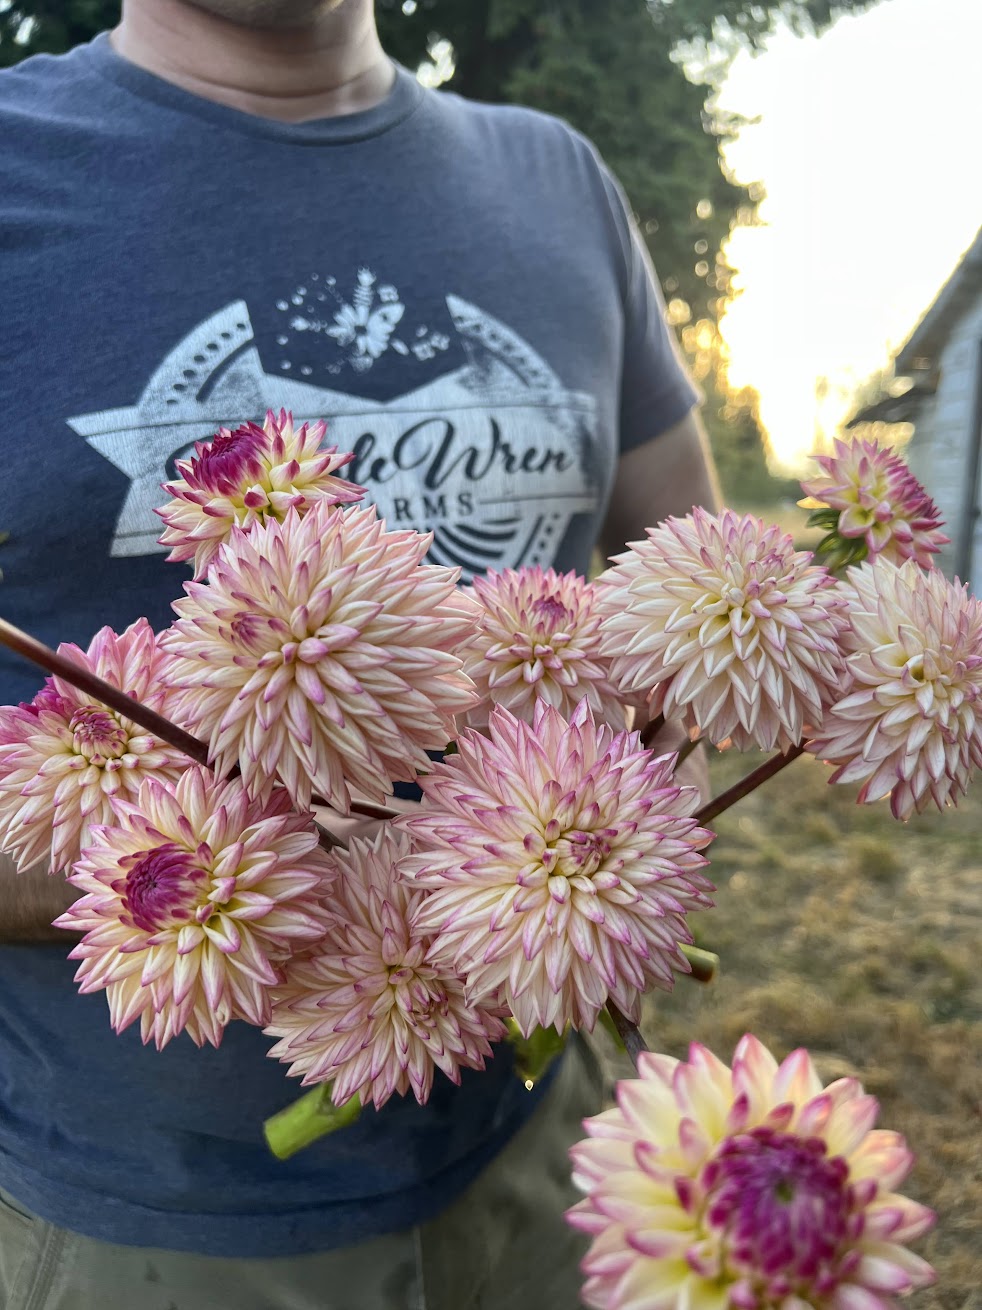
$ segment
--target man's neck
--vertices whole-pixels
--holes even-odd
[[[124,0],[122,20],[110,37],[114,50],[126,60],[199,97],[268,119],[295,122],[349,114],[372,108],[386,98],[393,84],[394,72],[378,41],[372,0],[349,0],[307,28],[276,31],[244,27],[216,17],[180,0]]]

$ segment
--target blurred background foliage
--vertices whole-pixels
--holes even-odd
[[[872,0],[563,0],[377,0],[378,20],[385,48],[400,62],[472,99],[526,104],[563,117],[593,141],[624,186],[657,266],[673,325],[706,398],[704,414],[728,501],[737,506],[755,506],[796,495],[796,485],[770,479],[754,390],[735,391],[728,385],[726,351],[718,330],[720,315],[734,288],[722,247],[733,225],[753,223],[763,188],[738,185],[726,170],[719,151],[742,121],[717,109],[713,96],[738,50],[760,48],[777,23],[802,31],[819,31],[841,14],[870,8]],[[116,24],[119,0],[0,0],[0,68],[33,54],[61,52]]]

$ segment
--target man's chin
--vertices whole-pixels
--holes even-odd
[[[184,0],[192,7],[243,27],[272,30],[302,29],[315,23],[326,14],[338,9],[349,0]]]

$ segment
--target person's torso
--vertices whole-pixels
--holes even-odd
[[[365,487],[390,525],[435,531],[432,559],[474,572],[538,563],[583,569],[607,498],[615,457],[622,313],[616,253],[598,167],[587,147],[558,122],[512,108],[493,111],[421,91],[403,74],[389,112],[359,134],[347,119],[284,128],[197,101],[117,60],[104,44],[64,59],[42,122],[0,107],[0,249],[3,253],[4,344],[0,366],[8,486],[0,529],[11,534],[0,552],[4,612],[48,640],[85,640],[103,622],[124,623],[140,612],[162,626],[186,575],[159,548],[161,484],[196,441],[282,405],[300,418],[327,418],[330,443],[356,452],[347,474]],[[5,658],[0,664],[0,695],[29,690],[30,678]],[[140,97],[149,86],[160,91],[161,103]]]
[[[141,614],[165,627],[188,570],[165,562],[154,509],[177,460],[216,431],[285,406],[300,419],[326,418],[330,443],[355,452],[349,471],[392,526],[434,531],[431,559],[474,573],[535,563],[584,570],[608,499],[616,455],[624,276],[600,170],[588,147],[560,123],[518,110],[488,110],[422,91],[402,72],[391,100],[366,116],[286,128],[202,103],[118,61],[103,40],[62,60],[35,62],[0,78],[0,230],[2,450],[6,487],[0,519],[0,615],[49,642],[85,642],[106,622],[118,630]],[[266,1155],[261,1121],[296,1096],[260,1033],[235,1024],[220,1051],[197,1051],[183,1038],[160,1054],[111,1033],[104,997],[75,995],[65,948],[0,947],[0,1183],[48,1218],[115,1240],[267,1254],[349,1241],[439,1207],[528,1114],[531,1103],[504,1055],[458,1090],[442,1079],[428,1107],[395,1103],[283,1167]],[[42,677],[4,652],[0,657],[0,702],[30,698]]]

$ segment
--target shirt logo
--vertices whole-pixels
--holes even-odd
[[[159,485],[173,475],[173,462],[218,428],[261,418],[267,408],[290,408],[299,419],[327,419],[329,443],[355,453],[349,472],[391,526],[435,532],[430,560],[463,568],[465,578],[486,570],[551,562],[572,516],[596,511],[602,490],[596,465],[597,422],[595,397],[567,389],[538,353],[508,327],[454,295],[445,299],[453,327],[465,349],[466,363],[385,403],[296,377],[264,371],[244,301],[233,302],[193,329],[167,354],[133,405],[68,418],[68,425],[131,480],[116,524],[110,554],[118,558],[159,552],[160,521],[152,510],[163,502]],[[444,351],[446,338],[430,332],[409,346],[400,334],[405,312],[394,287],[377,287],[373,274],[362,269],[353,295],[340,297],[318,319],[307,297],[283,310],[291,332],[319,332],[344,353],[340,364],[363,376],[386,349],[406,356],[406,367]]]

